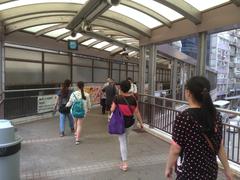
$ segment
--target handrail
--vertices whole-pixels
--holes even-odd
[[[150,95],[144,94],[140,94],[138,95],[145,96],[158,99],[163,100],[172,101],[170,102],[175,102],[185,104],[189,105],[188,104],[186,101],[176,100],[168,98],[162,97],[157,97]],[[219,108],[215,108],[218,110],[222,112],[228,113],[236,115],[240,115],[240,112],[238,112],[230,110]]]
[[[35,91],[39,91],[44,90],[42,91],[49,90],[58,90],[61,88],[41,88],[37,89],[25,89],[11,90],[4,90],[3,93],[16,92],[22,92]]]

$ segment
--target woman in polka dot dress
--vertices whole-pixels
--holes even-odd
[[[176,119],[174,123],[172,138],[173,139],[165,172],[165,175],[168,180],[172,179],[173,168],[176,170],[177,180],[216,180],[218,172],[217,157],[218,156],[223,165],[225,174],[228,180],[233,180],[232,176],[222,142],[222,117],[216,110],[212,102],[210,94],[210,82],[206,78],[197,76],[192,78],[186,83],[185,97],[189,104],[190,108],[177,115]]]

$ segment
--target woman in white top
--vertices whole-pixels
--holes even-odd
[[[68,102],[66,106],[68,107],[72,106],[75,102],[81,99],[83,100],[84,110],[85,113],[84,118],[85,118],[88,111],[90,110],[91,106],[90,97],[88,93],[84,92],[84,83],[81,81],[77,83],[78,89],[78,90],[72,93]],[[74,117],[75,122],[74,125],[76,141],[75,143],[77,146],[80,142],[80,137],[81,131],[83,120],[83,118],[76,118]]]

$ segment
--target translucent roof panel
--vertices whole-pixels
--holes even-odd
[[[152,28],[162,25],[162,23],[151,17],[139,11],[134,9],[120,4],[120,5],[117,6],[113,6],[109,9],[113,11],[129,17],[130,18],[131,18],[141,23],[150,28]]]
[[[118,46],[114,45],[105,49],[107,51],[112,51],[120,47]]]
[[[98,40],[95,39],[91,39],[86,41],[82,43],[80,44],[82,44],[86,46],[87,46],[96,41]]]
[[[92,47],[99,49],[109,44],[108,42],[104,41],[102,42],[97,44]]]
[[[34,4],[45,3],[59,2],[62,3],[60,2],[67,3],[72,3],[83,4],[87,2],[87,0],[37,0],[33,1],[33,0],[32,1],[28,0],[16,0],[11,2],[5,3],[0,5],[0,11],[3,10],[9,9],[12,8],[21,6]]]
[[[82,34],[78,33],[77,33],[75,37],[69,36],[63,39],[66,40],[76,40],[83,36]]]
[[[171,21],[172,21],[182,18],[183,16],[177,12],[157,2],[153,0],[133,0],[131,1],[135,1],[135,2],[143,5],[163,16],[170,20]],[[194,0],[196,1],[198,0]]]
[[[49,27],[57,25],[58,24],[44,24],[46,25],[41,25],[28,28],[24,29],[26,31],[35,33],[46,28],[50,28]]]
[[[213,8],[214,7],[225,3],[231,1],[229,0],[183,0],[185,1],[196,8],[197,9],[201,11],[203,11],[207,9]]]
[[[57,37],[65,33],[69,32],[70,31],[64,28],[60,28],[62,29],[59,29],[49,32],[45,34],[44,35],[56,38]]]

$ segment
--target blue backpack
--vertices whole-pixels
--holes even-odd
[[[83,99],[81,98],[82,99],[77,99],[77,98],[74,93],[73,94],[75,98],[75,100],[71,108],[71,112],[74,118],[83,118],[85,116],[84,103]]]

